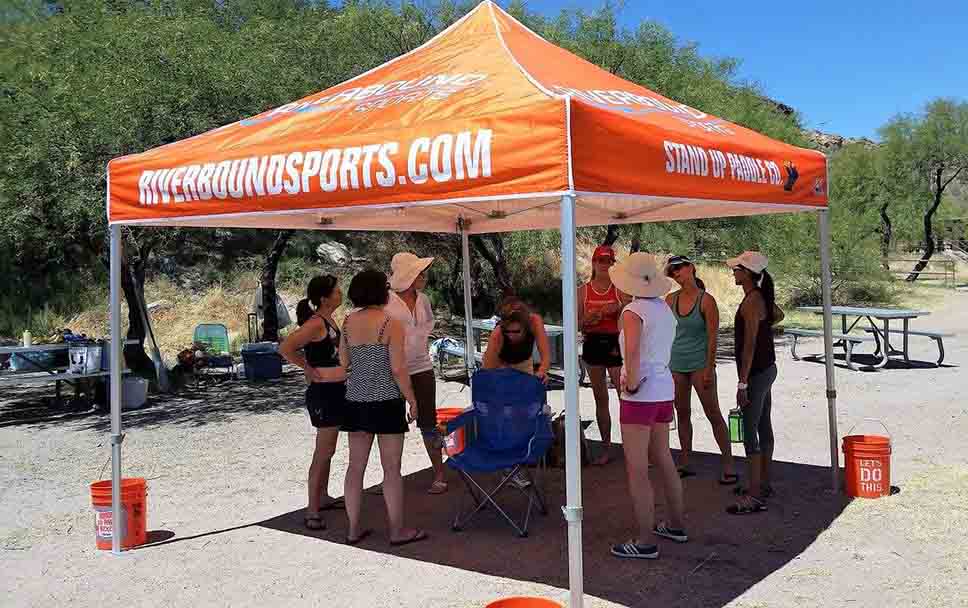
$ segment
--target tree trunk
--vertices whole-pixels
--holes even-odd
[[[502,297],[513,294],[513,288],[511,283],[510,272],[508,271],[506,259],[504,255],[503,240],[503,236],[499,234],[491,234],[489,235],[480,235],[475,238],[471,238],[471,241],[478,252],[485,258],[492,268],[497,284],[498,289]],[[493,245],[494,251],[492,252],[485,242],[489,242]]]
[[[620,232],[620,225],[616,224],[611,224],[607,226],[607,231],[606,236],[602,244],[608,246],[612,247],[618,239]]]
[[[125,340],[137,340],[134,344],[123,344],[123,355],[127,368],[139,375],[154,377],[156,372],[154,364],[145,349],[145,342],[147,330],[142,320],[142,313],[147,316],[144,301],[144,288],[148,251],[143,251],[136,260],[132,261],[128,258],[123,258],[121,270],[121,284],[123,293],[128,306],[128,329]]]
[[[887,212],[889,203],[883,203],[880,209],[880,217],[882,221],[882,226],[880,231],[881,235],[881,245],[882,265],[885,270],[890,270],[888,261],[891,244],[893,240],[893,231],[892,222]]]
[[[944,187],[942,184],[942,176],[943,170],[939,168],[935,172],[936,186],[934,190],[935,198],[934,202],[925,214],[923,222],[924,232],[924,252],[912,271],[906,278],[906,282],[913,282],[917,280],[920,274],[926,267],[935,250],[935,242],[932,232],[932,218],[942,202]]]
[[[278,232],[276,239],[270,251],[261,275],[262,304],[263,312],[263,341],[279,342],[279,322],[276,305],[277,297],[275,283],[276,274],[279,261],[292,235],[292,231],[283,230]]]

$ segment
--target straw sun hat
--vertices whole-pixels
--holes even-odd
[[[664,276],[662,269],[663,265],[658,263],[655,256],[645,253],[634,253],[610,268],[609,275],[614,285],[622,292],[635,297],[662,297],[674,287],[673,281]]]
[[[389,281],[391,289],[398,292],[408,290],[419,275],[431,265],[435,258],[431,257],[427,258],[420,258],[409,252],[401,252],[394,255],[391,262],[391,274]]]

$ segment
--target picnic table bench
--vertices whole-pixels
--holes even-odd
[[[940,366],[944,358],[943,337],[954,337],[954,334],[923,330],[915,330],[910,327],[910,321],[919,317],[929,315],[927,311],[870,307],[832,306],[831,313],[841,317],[841,332],[833,332],[834,346],[845,349],[847,367],[852,370],[857,369],[852,360],[854,348],[859,344],[867,342],[874,342],[875,346],[874,356],[880,358],[872,367],[881,368],[886,366],[891,357],[901,356],[906,361],[910,361],[909,348],[909,340],[911,336],[925,337],[935,340],[940,355],[935,365]],[[796,353],[798,337],[823,337],[823,331],[798,328],[785,329],[785,333],[792,335],[791,349],[794,359],[799,359]],[[806,306],[797,308],[802,311],[823,314],[823,308],[819,306]],[[891,335],[902,336],[903,345],[900,350],[891,345]],[[865,319],[868,323],[863,334],[851,333],[860,321]],[[902,328],[891,327],[891,321],[901,321]],[[848,324],[848,317],[855,317],[854,321]]]
[[[853,350],[856,345],[866,342],[877,342],[876,337],[854,334],[833,333],[833,338],[843,343],[845,350],[845,361],[849,369],[857,371],[857,366],[852,362]],[[823,337],[824,333],[822,330],[813,330],[797,328],[784,329],[784,333],[793,336],[791,344],[791,353],[794,360],[801,360],[796,351],[799,337]]]

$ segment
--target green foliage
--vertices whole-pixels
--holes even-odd
[[[45,308],[68,315],[82,302],[76,295],[104,285],[107,249],[105,207],[106,166],[110,159],[187,138],[332,86],[414,48],[474,8],[476,0],[389,3],[381,0],[345,0],[336,8],[323,0],[167,0],[161,3],[129,0],[79,0],[56,4],[35,0],[11,0],[0,7],[0,221],[0,334],[16,334]],[[537,15],[515,0],[507,9],[541,35],[616,74],[659,93],[789,143],[805,145],[797,115],[783,112],[754,86],[736,81],[737,59],[705,57],[696,43],[684,44],[660,24],[647,21],[628,31],[619,27],[614,4],[593,12],[565,11],[551,18]],[[832,163],[835,266],[841,276],[870,276],[878,242],[878,204],[889,198],[898,236],[916,235],[920,206],[927,202],[925,167],[940,151],[957,148],[948,131],[959,132],[965,104],[938,102],[922,117],[900,117],[884,128],[885,152],[847,150]],[[762,247],[789,276],[816,277],[815,223],[813,217],[779,216],[622,227],[621,239],[640,237],[644,250],[681,251],[719,259],[744,249]],[[257,269],[273,235],[255,230],[140,230],[124,232],[128,253],[150,256],[149,271],[178,276],[186,284],[221,282],[240,270]],[[442,259],[432,267],[432,297],[457,311],[462,305],[453,288],[460,283],[458,239],[382,233],[343,239],[383,269],[393,252],[405,249]],[[556,270],[543,256],[559,247],[557,231],[506,235],[503,242],[516,289],[543,310],[557,311]],[[279,271],[282,285],[297,285],[318,271],[314,248],[324,237],[309,232],[295,237]],[[475,258],[478,301],[484,306],[495,282],[489,269]],[[582,229],[582,239],[604,237],[603,229]]]

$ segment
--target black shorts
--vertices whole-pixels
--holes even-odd
[[[387,400],[359,402],[355,401],[347,401],[346,420],[342,428],[348,432],[364,432],[374,434],[401,434],[407,432],[408,428],[406,405],[405,399],[400,398]]]
[[[309,385],[306,392],[306,404],[312,425],[317,428],[340,427],[345,423],[346,405],[345,397],[346,387],[345,382],[314,382]]]
[[[425,434],[434,432],[437,424],[436,401],[436,381],[432,370],[427,370],[410,376],[413,391],[417,401],[417,426]]]
[[[582,348],[582,359],[587,365],[604,367],[609,368],[622,366],[623,361],[620,353],[619,340],[619,334],[601,334],[591,333],[585,335]]]

